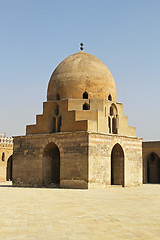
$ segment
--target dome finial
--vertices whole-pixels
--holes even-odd
[[[80,45],[80,49],[82,52],[84,48],[83,47],[84,44],[81,42]]]

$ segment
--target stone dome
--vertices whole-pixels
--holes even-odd
[[[82,94],[86,93],[89,99],[108,99],[108,96],[111,95],[110,98],[114,101],[116,101],[116,88],[115,83],[113,77],[111,73],[104,63],[94,56],[85,52],[81,51],[72,55],[71,55],[62,61],[55,70],[51,76],[48,86],[47,97],[48,101],[59,99],[70,98],[75,99],[79,99],[88,98]]]

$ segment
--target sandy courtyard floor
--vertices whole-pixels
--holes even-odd
[[[79,190],[57,189],[49,189],[17,188],[12,187],[5,184],[1,184],[0,189],[0,240],[41,240],[39,239],[48,240],[104,240],[118,240],[122,239],[135,240],[160,240],[160,185],[145,185],[135,188],[125,188],[115,187],[105,190]]]

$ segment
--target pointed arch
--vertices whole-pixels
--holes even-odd
[[[85,91],[83,94],[83,99],[88,99],[88,93]]]
[[[110,93],[108,96],[108,100],[111,101],[112,101],[112,97]]]
[[[87,103],[86,102],[83,106],[83,110],[90,110],[90,105]]]
[[[8,159],[7,163],[6,176],[6,180],[8,181],[12,181],[12,175],[13,161],[13,155],[11,155]]]
[[[112,149],[111,154],[111,184],[114,185],[120,185],[124,186],[124,152],[122,147],[118,142],[117,145],[116,143]]]
[[[58,146],[53,142],[49,142],[51,143],[48,143],[43,152],[43,181],[44,185],[48,185],[53,184],[59,185],[60,183],[60,152]]]
[[[110,114],[109,112],[110,116],[109,115],[110,119],[110,125],[108,122],[109,133],[115,134],[119,134],[118,133],[119,119],[118,112],[117,108],[115,104],[112,104],[110,107]]]
[[[115,116],[118,115],[118,111],[116,105],[114,104],[112,104],[110,108],[110,114],[111,116]]]
[[[59,115],[59,108],[58,104],[57,104],[54,109],[54,115],[57,116]]]
[[[60,94],[57,93],[56,96],[56,100],[60,100]]]
[[[148,154],[145,161],[147,162],[145,162],[146,168],[145,166],[146,174],[145,172],[146,176],[147,183],[158,183],[156,184],[160,183],[160,160],[159,155],[154,152],[152,152]]]
[[[61,128],[62,117],[60,116],[58,116],[57,121],[57,132],[60,132]]]

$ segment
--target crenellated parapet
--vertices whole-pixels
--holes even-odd
[[[11,137],[6,137],[6,135],[4,134],[0,134],[0,145],[4,145],[2,146],[7,147],[8,146],[9,147],[13,147],[13,138]]]

